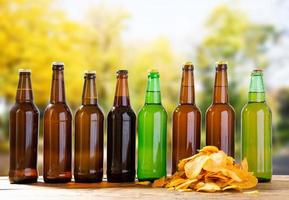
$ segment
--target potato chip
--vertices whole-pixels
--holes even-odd
[[[241,182],[234,182],[230,185],[234,185],[239,187],[243,189],[248,189],[252,188],[256,186],[258,182],[258,179],[255,177],[251,175],[249,175],[246,180],[245,180]]]
[[[204,164],[203,169],[210,172],[219,172],[220,170],[221,169],[225,167],[227,163],[226,155],[223,151],[219,151],[219,152],[211,154],[209,157],[208,161]]]
[[[139,182],[136,182],[137,185],[150,185],[152,183],[149,181],[143,181]]]
[[[183,192],[190,192],[194,190],[190,189],[179,189],[176,191]]]
[[[222,169],[221,170],[222,174],[233,179],[234,181],[238,182],[242,182],[242,180],[234,170],[224,168]]]
[[[201,172],[204,165],[207,161],[209,158],[210,157],[206,155],[202,155],[186,163],[184,167],[185,169],[186,176],[191,179],[193,179],[197,177],[200,173]]]
[[[177,178],[178,179],[174,179],[169,182],[166,186],[166,187],[170,188],[171,187],[175,187],[185,182],[186,182],[187,179]]]
[[[194,159],[199,156],[201,155],[197,154],[194,154],[196,155],[180,160],[182,161],[179,161],[178,165],[178,169],[179,171],[183,171],[184,169],[184,165],[189,161]]]
[[[167,182],[165,177],[161,177],[163,178],[158,179],[153,182],[152,187],[161,187],[165,186]]]
[[[191,179],[188,180],[185,182],[179,185],[175,188],[176,190],[183,189],[187,189],[192,183],[197,182],[197,179],[195,179],[189,180]]]
[[[247,189],[252,188],[256,186],[258,182],[257,178],[254,176],[252,172],[248,172],[248,163],[245,158],[240,164],[235,163],[234,158],[226,155],[224,151],[219,150],[217,147],[211,146],[207,146],[200,150],[199,149],[199,153],[188,158],[181,160],[178,165],[178,171],[173,174],[173,176],[166,178],[162,178],[154,182],[152,186],[155,187],[165,187],[171,190],[175,190],[184,192],[193,191],[210,192],[214,192],[230,190],[234,190],[239,191],[243,189]]]
[[[204,148],[199,151],[200,152],[211,153],[215,153],[219,151],[219,149],[217,147],[213,146],[205,146]]]
[[[248,172],[248,163],[246,158],[241,162],[241,166],[244,171]]]
[[[231,179],[226,181],[222,180],[218,180],[214,182],[221,188],[223,188],[230,185],[233,181]]]
[[[233,160],[235,159],[230,156],[227,156],[226,161],[227,159],[227,165],[233,165],[235,160]]]
[[[227,186],[222,188],[223,191],[228,190],[233,190],[231,189],[238,190],[239,190],[240,192],[241,188],[235,185],[229,185]]]
[[[205,183],[201,181],[197,183],[194,188],[196,190],[202,187],[202,185],[203,187]]]
[[[198,191],[213,192],[220,191],[221,189],[216,183],[210,182],[209,183],[205,183],[200,187],[195,191]]]

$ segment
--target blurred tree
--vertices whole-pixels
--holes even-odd
[[[18,77],[17,69],[22,68],[28,68],[32,69],[32,82],[35,101],[42,112],[48,103],[50,94],[52,73],[51,64],[54,61],[61,61],[65,63],[65,71],[66,91],[67,101],[73,110],[80,105],[81,99],[83,80],[83,70],[96,70],[100,103],[106,111],[113,102],[108,100],[113,93],[111,89],[114,85],[115,80],[113,75],[118,64],[122,63],[123,52],[122,48],[121,33],[124,27],[124,20],[129,16],[126,12],[116,9],[112,9],[103,5],[98,5],[90,10],[90,15],[81,23],[70,19],[56,6],[57,0],[50,1],[46,0],[33,1],[25,0],[16,0],[12,1],[4,0],[0,0],[0,45],[3,47],[0,53],[0,86],[1,84],[0,97],[5,99],[8,105],[14,102],[16,92]],[[7,108],[5,116],[1,116],[4,128],[1,134],[5,133],[5,138],[8,139],[8,129]]]
[[[86,56],[85,61],[87,63],[87,67],[91,69],[96,70],[98,79],[97,86],[99,93],[99,97],[100,103],[106,111],[112,106],[114,94],[114,90],[116,82],[116,71],[124,67],[123,64],[126,53],[124,49],[121,34],[125,27],[124,21],[130,17],[129,13],[122,9],[117,7],[110,8],[104,4],[100,4],[97,6],[92,8],[88,13],[86,23],[88,30],[85,36],[85,47],[83,48],[85,56]]]
[[[127,12],[117,7],[111,8],[102,3],[92,8],[81,23],[71,20],[54,5],[58,1],[41,0],[34,2],[24,0],[2,1],[0,3],[0,45],[4,47],[0,53],[0,85],[3,86],[0,91],[0,96],[5,98],[8,103],[13,103],[16,91],[18,77],[17,70],[26,67],[32,69],[32,77],[35,100],[42,112],[49,99],[51,84],[51,62],[56,61],[63,61],[65,65],[65,75],[67,100],[72,109],[80,105],[83,80],[82,71],[87,70],[95,70],[97,74],[97,87],[99,94],[100,105],[107,111],[112,106],[115,84],[115,73],[117,69],[125,68],[130,70],[130,79],[132,91],[132,100],[136,105],[136,112],[143,105],[146,82],[146,71],[150,68],[156,68],[160,70],[163,90],[163,101],[170,113],[177,102],[178,88],[178,81],[172,81],[180,79],[176,73],[177,63],[169,41],[162,37],[158,39],[144,43],[137,41],[137,47],[133,44],[123,45],[121,34],[125,27],[125,20],[130,16]]]
[[[131,85],[133,98],[132,100],[134,104],[137,111],[143,106],[145,98],[145,94],[147,83],[147,76],[150,69],[157,69],[160,73],[161,89],[162,97],[162,102],[165,106],[167,110],[170,114],[176,105],[178,101],[179,79],[179,73],[181,73],[180,68],[178,70],[178,66],[175,52],[173,51],[169,41],[165,38],[162,37],[146,43],[138,43],[136,48],[130,47],[132,50],[126,60],[126,64],[130,71],[130,79],[133,85]]]
[[[112,66],[116,66],[120,61],[122,51],[121,46],[120,34],[123,28],[123,22],[128,14],[115,10],[109,9],[101,5],[94,9],[90,13],[89,20],[82,24],[67,18],[63,12],[55,7],[55,1],[41,0],[33,2],[27,0],[3,1],[0,1],[0,45],[4,47],[0,53],[0,85],[6,86],[1,88],[0,92],[0,96],[4,96],[8,102],[13,102],[16,90],[17,80],[17,69],[26,67],[32,69],[32,76],[35,99],[40,108],[44,108],[48,102],[51,84],[51,63],[54,61],[62,61],[66,64],[65,71],[66,89],[67,99],[72,108],[78,106],[81,101],[82,84],[83,80],[82,73],[85,70],[97,70],[100,86],[99,90],[106,100],[105,91],[110,91],[105,88],[106,79],[103,74],[111,75]]]
[[[208,34],[204,38],[196,50],[196,61],[200,71],[202,86],[202,91],[201,108],[205,121],[205,114],[206,110],[212,101],[214,75],[214,64],[218,59],[228,61],[229,83],[229,92],[230,102],[235,108],[237,120],[236,139],[239,142],[240,113],[243,106],[246,102],[247,93],[242,92],[242,82],[244,79],[244,75],[248,75],[248,72],[243,73],[244,66],[265,67],[269,64],[266,56],[266,52],[268,48],[268,43],[273,41],[276,36],[276,33],[273,26],[265,24],[257,24],[250,21],[244,13],[236,9],[231,8],[227,6],[219,6],[212,12],[207,21],[206,26],[208,30]],[[245,80],[249,80],[250,76],[246,76]],[[248,71],[248,67],[244,69]]]
[[[49,98],[51,79],[51,61],[64,61],[68,67],[66,68],[72,68],[73,65],[80,65],[82,58],[77,55],[81,39],[81,29],[77,24],[66,19],[61,12],[56,10],[48,0],[42,0],[34,2],[26,0],[8,1],[9,0],[0,2],[0,45],[4,47],[0,53],[1,78],[0,83],[3,86],[0,92],[9,102],[14,101],[18,76],[17,75],[17,68],[32,68],[32,73],[33,85],[36,101],[41,108],[46,105]],[[74,76],[72,74],[71,78],[65,77],[73,85],[77,85],[78,83],[71,81]],[[69,89],[75,87],[73,86],[68,89],[68,94],[73,94]],[[77,74],[70,70],[70,73]]]

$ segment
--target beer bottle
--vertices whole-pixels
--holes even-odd
[[[261,70],[254,70],[251,75],[251,80],[249,92],[249,98],[248,102],[244,107],[242,111],[241,131],[242,133],[241,137],[242,139],[242,159],[247,158],[249,170],[253,172],[260,182],[265,182],[271,180],[272,172],[272,154],[271,150],[272,140],[272,122],[271,111],[266,103],[265,96],[265,92],[263,82],[263,75]]]
[[[139,180],[147,180],[152,181],[161,177],[166,176],[166,155],[167,147],[166,149],[167,131],[167,114],[164,108],[161,103],[160,85],[159,78],[160,76],[158,71],[152,70],[148,76],[148,82],[146,94],[145,105],[140,111],[138,115],[138,166],[137,175]]]
[[[102,111],[99,107],[97,101],[97,93],[95,84],[95,80],[96,76],[95,72],[85,72],[84,79],[85,79],[84,84],[82,98],[82,105],[77,111],[75,115],[75,154],[74,177],[76,182],[98,182],[102,181],[103,171],[103,126],[104,116]]]
[[[19,79],[15,105],[11,108],[10,113],[9,127],[10,135],[10,162],[9,179],[11,183],[30,183],[37,182],[38,175],[37,166],[37,156],[38,134],[38,130],[39,112],[33,101],[33,97],[31,81],[30,76],[32,71],[28,70],[19,70]]]
[[[53,75],[51,92],[50,103],[46,108],[44,112],[44,166],[43,164],[44,171],[43,173],[44,181],[50,183],[63,183],[71,181],[71,151],[72,135],[71,131],[72,127],[71,123],[72,117],[70,109],[66,103],[65,95],[64,80],[64,64],[60,62],[54,62],[52,67],[53,71]]]
[[[135,149],[136,127],[136,117],[134,112],[130,104],[128,85],[128,70],[118,70],[117,73],[117,81],[114,102],[113,106],[109,113],[107,117],[107,178],[108,182],[131,182],[135,181]]]
[[[173,134],[172,165],[172,172],[174,173],[177,169],[177,167],[179,160],[189,157],[197,153],[197,150],[200,149],[201,120],[201,114],[199,109],[195,103],[194,77],[193,73],[194,67],[191,62],[187,62],[183,67],[183,72],[182,77],[180,97],[179,104],[174,111],[173,116]]]
[[[211,105],[207,110],[206,115],[206,145],[213,145],[217,147],[222,150],[229,155],[234,157],[234,141],[235,119],[235,112],[233,108],[229,103],[228,98],[228,91],[227,68],[227,64],[222,61],[221,62],[217,62],[215,78],[214,93],[213,103]]]

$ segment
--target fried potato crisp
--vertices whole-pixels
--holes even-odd
[[[178,166],[178,170],[175,174],[170,177],[166,178],[164,177],[155,181],[153,184],[153,187],[165,187],[171,190],[175,190],[183,192],[195,191],[206,192],[219,192],[229,190],[233,190],[240,191],[243,189],[248,189],[253,188],[257,185],[258,181],[256,177],[250,172],[248,172],[248,164],[246,158],[239,164],[235,163],[235,159],[225,154],[226,153],[213,146],[207,146],[200,150],[199,149],[199,153],[193,156],[184,159],[179,162]]]

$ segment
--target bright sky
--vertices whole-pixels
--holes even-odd
[[[190,55],[192,52],[192,47],[198,43],[205,33],[203,26],[206,18],[213,8],[221,4],[236,4],[242,10],[246,12],[252,21],[262,23],[271,23],[278,27],[287,26],[288,20],[284,19],[284,16],[288,16],[286,9],[276,5],[285,0],[236,0],[232,1],[226,0],[201,0],[203,1],[192,0],[120,0],[61,0],[59,5],[66,11],[71,18],[77,20],[83,20],[87,11],[90,8],[101,3],[109,6],[121,8],[129,12],[131,16],[127,22],[127,27],[123,35],[125,41],[143,40],[141,41],[152,40],[160,36],[164,36],[168,38],[176,51]],[[289,74],[289,54],[285,61],[287,67],[282,67],[282,72],[273,74],[269,80],[271,86],[278,87],[285,85],[289,86],[289,82],[286,74]],[[278,59],[278,53],[281,50],[277,48],[271,53],[274,59]]]

